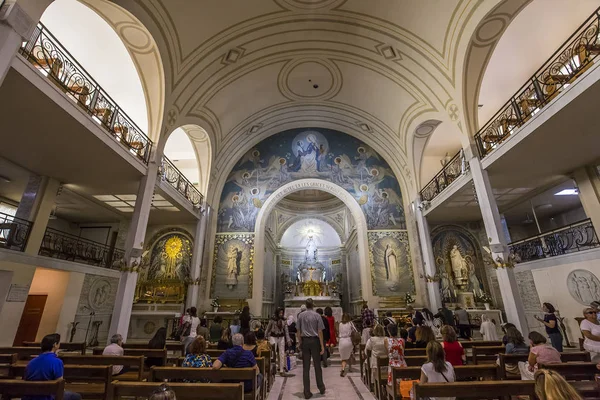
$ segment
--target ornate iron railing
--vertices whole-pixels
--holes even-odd
[[[582,221],[518,241],[508,244],[509,248],[517,263],[562,255],[593,248],[600,246],[597,234],[590,219],[587,219]]]
[[[24,251],[30,233],[32,222],[9,215],[4,213],[0,213],[0,247],[20,251]]]
[[[106,268],[113,268],[116,262],[122,259],[125,254],[124,250],[113,248],[104,244],[73,235],[51,228],[47,228],[39,251],[39,255],[60,259],[88,264]]]
[[[574,82],[589,68],[600,53],[600,39],[599,35],[600,15],[600,7],[580,26],[548,60],[486,124],[479,130],[475,137],[480,156],[484,157],[492,151],[552,100],[564,89]]]
[[[464,155],[464,151],[461,149],[451,160],[447,162],[443,168],[420,192],[421,201],[430,201],[438,195],[455,180],[469,170],[469,165]]]
[[[89,114],[114,138],[133,154],[147,164],[149,159],[152,146],[152,142],[107,93],[75,59],[46,28],[43,24],[39,23],[28,41],[24,42],[20,49],[20,53],[49,79]]]
[[[200,208],[203,201],[203,196],[199,191],[178,169],[166,156],[163,155],[161,167],[159,172],[161,179],[167,182],[172,186],[190,202],[195,208]]]

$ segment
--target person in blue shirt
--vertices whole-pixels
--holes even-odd
[[[42,353],[37,357],[30,361],[26,367],[23,379],[26,381],[44,381],[55,380],[63,377],[64,368],[62,360],[58,358],[57,353],[60,347],[60,334],[56,333],[47,335],[42,339],[41,346]],[[63,400],[81,400],[81,395],[70,391],[65,391]],[[26,396],[22,400],[54,400],[54,396]]]
[[[239,333],[232,336],[232,341],[233,347],[225,351],[213,364],[213,369],[219,369],[224,366],[231,368],[254,368],[257,373],[257,388],[261,390],[263,377],[260,373],[254,356],[251,351],[246,350],[242,347],[244,343],[244,337]],[[244,392],[252,392],[252,381],[244,381]]]

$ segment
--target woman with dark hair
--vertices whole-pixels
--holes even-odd
[[[212,360],[210,356],[206,352],[206,347],[207,343],[203,336],[199,336],[189,345],[189,351],[184,360],[181,367],[198,368],[212,368]],[[202,379],[194,381],[185,380],[185,382],[192,383],[210,383],[210,380],[206,378],[202,378]]]
[[[231,332],[229,328],[222,328],[222,333],[219,340],[218,341],[217,345],[217,349],[222,350],[226,350],[232,347],[231,337],[232,338]]]
[[[342,321],[339,325],[339,350],[341,361],[341,367],[340,376],[344,377],[346,373],[345,369],[348,363],[349,371],[352,372],[352,355],[354,347],[351,338],[352,332],[356,329],[352,323],[350,315],[345,312],[342,317]],[[335,330],[332,335],[335,336]]]
[[[466,364],[466,357],[464,349],[459,341],[458,341],[456,333],[453,327],[449,325],[444,325],[441,329],[441,333],[443,338],[443,342],[441,344],[444,350],[446,359],[449,362],[454,366]]]
[[[501,328],[504,334],[502,341],[503,345],[506,345],[508,342],[507,336],[506,334],[508,329],[511,328],[516,328],[516,326],[514,324],[510,323],[506,323],[502,325]]]
[[[165,349],[166,343],[167,331],[165,327],[160,327],[157,331],[153,337],[148,344],[148,349]],[[149,368],[153,366],[163,366],[163,358],[147,357],[145,361],[145,365]]]
[[[222,317],[217,315],[214,319],[209,329],[210,337],[210,342],[215,343],[217,343],[220,339],[222,335],[223,331],[222,322]]]
[[[257,339],[255,333],[253,332],[248,332],[244,337],[244,343],[242,346],[244,350],[246,350],[251,351],[254,356],[254,357],[258,357],[257,343]]]
[[[418,327],[415,334],[416,338],[415,348],[426,348],[429,342],[436,340],[435,335],[431,327],[427,326],[428,325],[424,325]]]
[[[544,324],[546,332],[550,339],[552,346],[559,352],[563,352],[563,337],[558,326],[558,322],[557,318],[555,314],[556,311],[554,306],[550,303],[545,302],[543,305],[543,310],[545,313],[544,318],[542,319],[536,315],[535,319]]]
[[[291,340],[289,336],[288,327],[284,315],[284,308],[278,307],[275,313],[269,322],[267,326],[265,334],[268,338],[273,350],[278,349],[279,357],[279,371],[281,376],[285,376],[286,368],[286,356],[285,349],[286,343],[289,347],[291,344]]]
[[[249,306],[244,306],[242,310],[242,312],[240,316],[240,333],[245,336],[249,331],[250,333],[250,324],[251,318],[250,313]]]
[[[426,351],[428,362],[421,367],[420,383],[442,383],[455,382],[456,379],[454,370],[452,365],[445,360],[445,355],[444,350],[441,344],[435,341],[432,341],[427,344]],[[443,398],[446,399],[455,399],[453,398]],[[436,399],[441,400],[441,397]]]
[[[544,364],[561,363],[561,354],[553,347],[547,344],[546,338],[541,334],[535,331],[531,331],[528,336],[531,346],[531,350],[529,354],[527,362],[519,362],[519,369],[521,373],[521,380],[534,380],[534,373],[538,368],[538,364]]]
[[[520,331],[515,327],[513,326],[506,329],[506,335],[507,341],[505,349],[505,354],[529,354],[529,347],[526,343]],[[519,376],[520,374],[519,368],[517,364],[507,363],[506,362],[505,367],[506,373],[510,376]]]
[[[331,348],[335,347],[337,344],[337,338],[336,333],[335,320],[333,316],[332,315],[332,308],[328,306],[324,308],[324,311],[325,317],[327,321],[329,326],[329,330],[330,334],[329,339],[326,344],[328,346]]]

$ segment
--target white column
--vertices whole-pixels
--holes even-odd
[[[33,191],[24,193],[24,197],[29,199],[33,198],[28,207],[18,207],[17,214],[19,214],[19,208],[23,213],[28,215],[28,219],[33,222],[25,249],[25,253],[32,255],[38,255],[41,246],[45,235],[49,217],[55,205],[60,185],[58,181],[52,178],[46,177],[41,177],[41,179],[36,181],[39,183],[35,189],[30,186],[27,187]],[[27,212],[23,211],[24,208],[28,208]]]
[[[435,311],[442,306],[442,302],[439,285],[439,280],[434,280],[430,281],[430,279],[436,276],[437,272],[435,262],[435,258],[433,252],[429,225],[427,219],[423,214],[419,198],[415,199],[416,209],[416,216],[423,261],[424,273],[431,278],[426,277],[430,309]]]
[[[123,265],[109,331],[108,338],[117,333],[121,334],[125,341],[128,334],[133,302],[134,298],[138,274],[137,271],[142,255],[148,220],[150,212],[152,199],[154,193],[158,172],[158,163],[150,161],[147,175],[142,178],[137,195],[135,207],[130,227],[127,235],[124,260],[126,265]],[[160,160],[162,155],[157,155],[153,160]]]
[[[492,257],[494,261],[499,257],[503,260],[503,264],[507,263],[509,253],[500,215],[487,172],[482,169],[480,161],[476,156],[469,160],[472,175],[483,220],[489,242]],[[511,267],[499,267],[496,271],[503,302],[508,321],[514,324],[522,332],[525,337],[528,333],[528,326],[514,271]]]
[[[39,0],[37,5],[33,7],[27,5],[30,13],[35,14],[34,18],[20,6],[25,1],[14,2],[11,4],[5,4],[3,8],[5,15],[5,19],[0,22],[0,84],[1,86],[10,68],[20,46],[23,40],[28,40],[31,33],[36,22],[45,8],[51,2],[47,0]]]
[[[578,187],[580,201],[588,218],[590,218],[597,233],[600,232],[600,179],[594,167],[583,167],[575,171],[573,175]]]
[[[197,307],[198,301],[199,287],[203,256],[204,256],[204,246],[206,233],[207,221],[210,213],[210,209],[207,205],[205,212],[198,221],[196,225],[194,240],[193,253],[192,255],[190,277],[192,279],[192,283],[188,287],[187,299],[186,304],[186,308],[193,307]]]

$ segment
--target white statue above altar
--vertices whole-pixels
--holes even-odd
[[[455,280],[461,280],[465,278],[467,273],[468,269],[467,263],[457,246],[455,244],[450,252],[451,265]]]
[[[305,262],[316,262],[317,260],[317,254],[318,250],[315,242],[312,235],[308,236],[308,241],[305,250]]]

